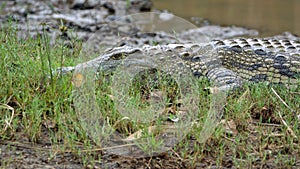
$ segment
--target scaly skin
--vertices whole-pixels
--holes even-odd
[[[267,81],[273,83],[299,84],[300,72],[300,41],[284,40],[269,39],[247,38],[249,39],[241,38],[240,39],[222,40],[218,40],[203,44],[175,44],[152,46],[147,45],[140,48],[136,47],[131,47],[125,46],[112,49],[101,56],[89,61],[76,66],[63,69],[63,71],[69,71],[78,68],[101,68],[102,71],[114,70],[119,63],[125,58],[134,54],[142,55],[149,58],[153,58],[156,56],[165,57],[165,59],[173,59],[176,55],[181,59],[176,61],[176,65],[169,65],[171,74],[176,69],[183,66],[191,69],[192,73],[196,76],[206,76],[221,89],[226,91],[232,88],[239,87],[245,80],[257,82],[262,81]],[[138,62],[143,63],[142,59]]]

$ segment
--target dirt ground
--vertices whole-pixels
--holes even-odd
[[[205,144],[199,145],[192,136],[187,137],[184,141],[189,143],[188,146],[183,149],[187,152],[186,156],[179,155],[182,149],[173,150],[173,149],[158,156],[143,158],[128,158],[120,156],[108,154],[96,147],[89,149],[85,149],[80,143],[74,146],[83,151],[81,153],[63,148],[63,140],[61,144],[52,144],[49,140],[49,132],[45,127],[39,140],[35,143],[29,142],[26,137],[22,136],[22,132],[16,133],[14,140],[4,141],[0,142],[1,149],[0,147],[1,168],[53,168],[57,169],[70,168],[106,168],[110,169],[117,168],[164,168],[168,169],[181,168],[245,168],[243,166],[254,168],[286,168],[285,164],[275,163],[277,157],[272,155],[268,156],[262,161],[259,154],[251,154],[258,158],[250,164],[245,164],[240,166],[233,162],[233,158],[236,154],[231,147],[235,143],[224,135],[221,140],[210,138]],[[271,152],[285,151],[286,159],[296,158],[295,164],[292,168],[296,169],[300,167],[299,151],[295,150],[281,148],[279,150],[271,145],[267,150]],[[217,162],[218,150],[217,146],[220,141],[225,143],[225,153],[221,162]],[[251,142],[255,145],[257,141],[255,134],[249,136]],[[199,150],[195,150],[193,144],[203,148],[201,154],[199,154]],[[251,124],[250,123],[249,128],[255,128],[255,125]],[[241,151],[246,147],[240,147]],[[260,145],[254,148],[259,149]],[[269,126],[264,128],[268,130]]]

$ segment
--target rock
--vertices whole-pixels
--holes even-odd
[[[101,4],[99,0],[73,0],[73,2],[71,6],[71,9],[82,9],[80,10],[87,9],[92,9],[96,7],[96,6],[100,6]]]
[[[282,32],[284,33],[274,36],[272,36],[272,38],[281,39],[286,39],[299,41],[300,39],[300,37],[296,35],[291,33],[292,32]]]
[[[199,28],[193,29],[188,30],[182,33],[180,36],[182,39],[193,42],[207,42],[212,40],[221,39],[225,39],[242,36],[258,36],[259,32],[256,30],[233,26],[226,27],[222,27],[217,25],[206,25],[208,26],[203,26]]]
[[[146,12],[150,11],[153,5],[152,1],[148,0],[130,0],[131,8],[140,10],[140,12]]]

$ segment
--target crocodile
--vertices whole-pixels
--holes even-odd
[[[239,88],[245,81],[258,82],[266,81],[272,83],[280,83],[298,86],[300,75],[300,41],[296,40],[282,39],[281,40],[270,38],[234,38],[236,39],[214,40],[208,43],[194,43],[178,44],[158,45],[154,46],[146,45],[139,47],[124,46],[115,48],[108,50],[102,55],[85,63],[81,63],[73,67],[66,67],[59,70],[66,72],[83,68],[89,68],[100,69],[104,71],[115,70],[120,63],[130,55],[139,54],[150,58],[157,55],[170,59],[176,57],[180,58],[176,66],[170,64],[170,73],[175,72],[174,67],[178,68],[182,66],[188,68],[196,77],[205,76],[214,83],[218,90],[225,91],[229,91],[234,88]]]

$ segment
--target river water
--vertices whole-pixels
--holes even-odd
[[[198,17],[202,18],[207,19],[214,24],[229,25],[233,25],[242,26],[250,28],[257,29],[264,35],[272,35],[281,33],[285,31],[288,31],[295,34],[300,35],[300,0],[153,0],[155,10],[156,9],[166,9],[171,12],[180,17],[190,20],[191,17]]]

